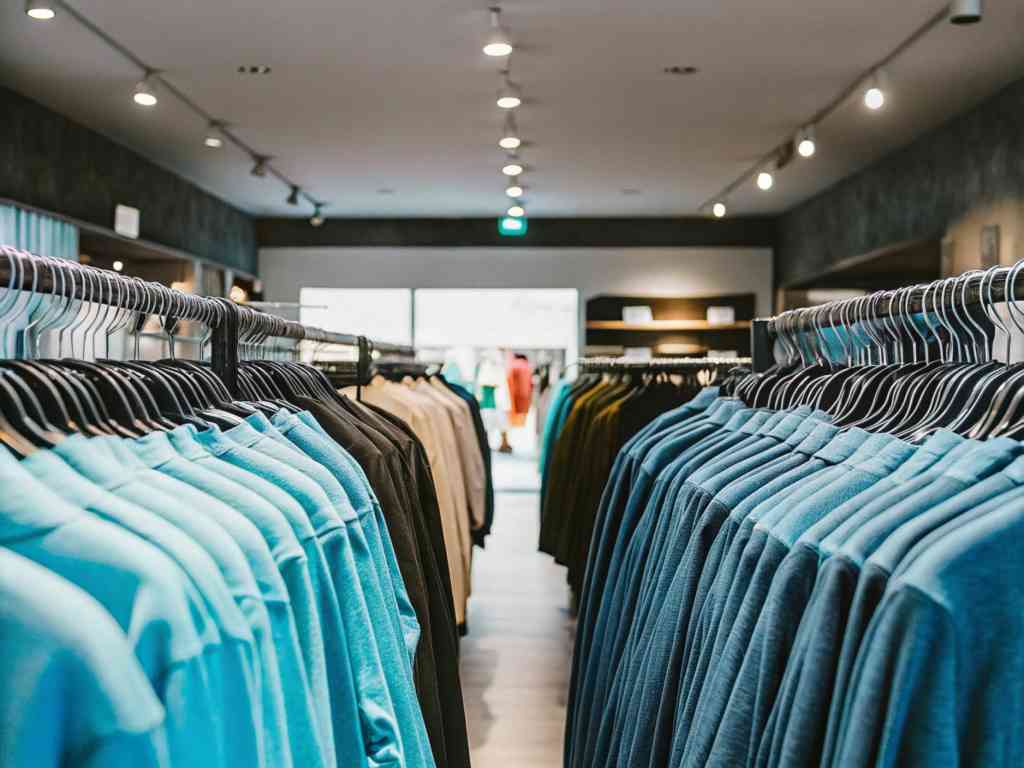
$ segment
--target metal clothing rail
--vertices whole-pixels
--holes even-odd
[[[927,314],[941,318],[958,311],[984,309],[985,314],[991,312],[996,304],[1014,303],[1024,295],[1024,260],[1012,265],[972,271],[928,283],[877,292],[806,308],[788,310],[774,317],[754,319],[751,326],[753,372],[763,372],[774,364],[773,341],[782,328],[799,331],[809,331],[850,326],[851,321],[862,322]]]
[[[644,371],[677,372],[705,369],[713,367],[732,367],[751,364],[751,358],[740,357],[730,358],[657,358],[649,360],[640,360],[628,358],[598,357],[580,358],[576,363],[581,373],[588,372]]]
[[[359,356],[356,368],[360,381],[368,379],[374,349],[389,354],[413,357],[416,351],[409,347],[371,341],[362,336],[332,332],[276,316],[226,299],[197,296],[156,283],[63,259],[39,256],[7,245],[0,245],[0,288],[34,294],[67,297],[69,307],[73,301],[100,304],[116,308],[122,312],[161,316],[165,329],[174,329],[180,320],[199,321],[212,330],[212,368],[233,394],[238,394],[239,345],[261,344],[269,338],[283,338],[359,348]]]

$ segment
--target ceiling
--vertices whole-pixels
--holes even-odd
[[[517,44],[512,78],[521,84],[527,102],[517,111],[524,136],[528,211],[535,216],[666,216],[695,214],[697,208],[837,94],[850,80],[883,56],[939,8],[939,0],[818,0],[506,0],[503,17]],[[73,6],[156,68],[206,110],[231,123],[238,134],[315,197],[329,201],[328,216],[492,216],[504,211],[502,152],[496,145],[503,118],[493,100],[499,81],[497,64],[479,51],[489,25],[485,0],[331,0],[160,2],[153,0],[68,0]],[[64,13],[46,24],[27,19],[20,0],[0,6],[0,82],[112,138],[255,215],[298,215],[280,181],[250,177],[251,160],[237,149],[208,150],[202,142],[206,126],[165,92],[154,110],[140,109],[130,99],[139,71]],[[818,128],[818,155],[785,168],[768,194],[745,185],[729,202],[733,214],[781,213],[1024,75],[1024,2],[991,0],[982,23],[969,28],[942,24],[888,70],[892,89],[886,109],[872,114],[853,100]],[[269,76],[239,75],[237,67],[252,64],[272,66]],[[664,67],[699,66],[696,76],[666,76]]]

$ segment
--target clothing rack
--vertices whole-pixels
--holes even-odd
[[[109,306],[122,312],[161,316],[164,330],[171,336],[180,320],[201,322],[211,329],[211,367],[233,395],[238,396],[239,346],[261,344],[271,337],[357,347],[360,354],[351,371],[359,382],[368,381],[373,350],[398,355],[409,354],[411,347],[372,341],[362,336],[332,332],[267,313],[226,299],[197,296],[156,283],[63,259],[41,256],[6,245],[0,245],[0,288],[33,294],[62,296],[68,298],[67,309],[75,300]]]
[[[992,320],[995,304],[1015,304],[1018,298],[1024,298],[1024,260],[1011,266],[1000,266],[968,272],[928,283],[870,293],[863,296],[831,302],[811,307],[788,310],[776,316],[753,320],[751,328],[752,369],[756,373],[764,372],[775,363],[773,355],[774,340],[783,331],[812,332],[819,329],[849,326],[853,320],[859,322],[927,315],[935,320],[935,326],[948,327],[943,319],[954,313],[968,312],[975,316]]]
[[[670,373],[675,372],[687,372],[710,368],[733,367],[751,364],[751,359],[743,357],[729,358],[656,358],[649,360],[640,360],[629,358],[599,357],[579,358],[577,365],[581,373],[610,373],[626,371],[638,372],[653,371]]]

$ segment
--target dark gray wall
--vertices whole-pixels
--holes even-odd
[[[248,215],[122,146],[10,90],[0,87],[0,196],[111,229],[117,203],[141,209],[141,237],[245,272],[256,273],[257,249],[254,223]]]
[[[968,112],[957,117],[863,171],[844,180],[780,217],[775,269],[777,284],[784,287],[820,274],[843,259],[872,252],[884,246],[912,240],[941,238],[949,225],[978,206],[1005,199],[1024,200],[1024,80],[1019,80]]]

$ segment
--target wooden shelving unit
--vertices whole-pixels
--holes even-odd
[[[646,332],[681,331],[728,331],[749,330],[751,326],[750,320],[718,324],[700,320],[657,320],[641,323],[628,323],[623,321],[601,320],[591,320],[586,323],[587,330],[606,330]]]
[[[742,356],[750,353],[750,330],[756,303],[754,294],[735,294],[718,296],[654,297],[617,295],[600,295],[588,299],[586,306],[586,348],[605,348],[650,347],[655,355],[667,355],[661,348],[684,347],[695,351],[684,354],[700,354],[708,350],[734,350]],[[654,319],[646,322],[634,323],[622,321],[623,309],[627,306],[650,306]],[[734,309],[735,322],[730,323],[709,323],[706,319],[708,307],[728,306]]]

